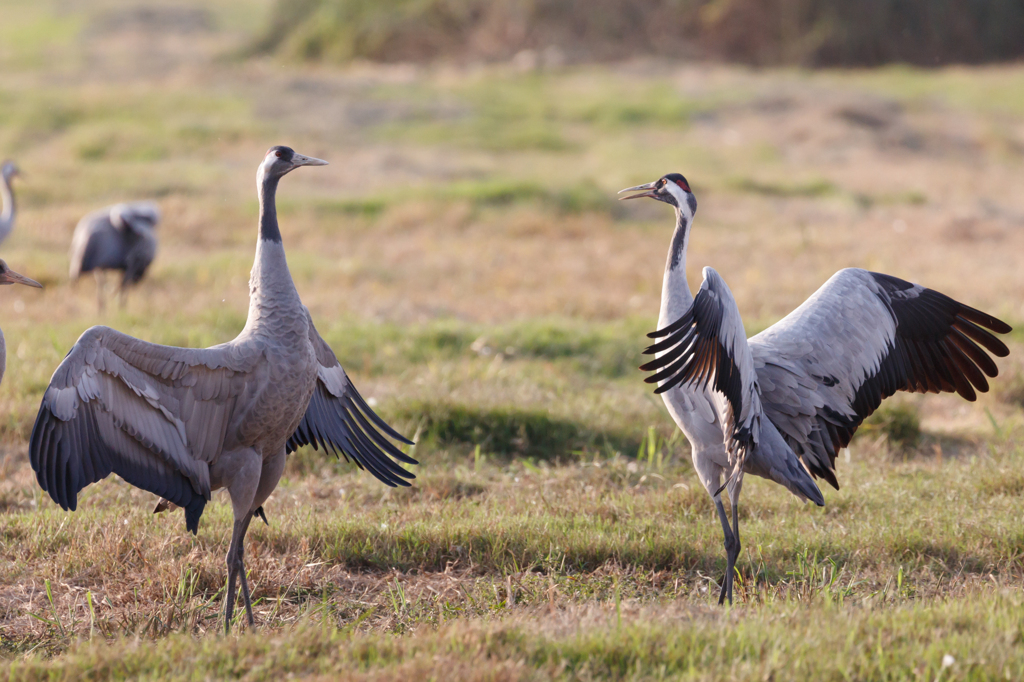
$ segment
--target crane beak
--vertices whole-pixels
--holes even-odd
[[[0,284],[21,284],[37,288],[43,288],[43,285],[32,279],[24,276],[11,270],[7,270],[6,272],[0,273]]]
[[[306,166],[321,166],[328,165],[328,162],[324,160],[295,153],[292,159],[293,167]]]
[[[642,193],[623,197],[620,197],[619,200],[626,200],[646,197],[657,198],[657,194],[653,191],[657,184],[657,181],[621,190],[617,193],[631,192],[645,190],[650,190]]]

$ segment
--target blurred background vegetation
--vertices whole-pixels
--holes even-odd
[[[895,62],[929,66],[956,63],[983,63],[1024,57],[1024,4],[1016,0],[648,0],[396,0],[276,0],[269,28],[253,47],[256,52],[274,52],[300,59],[343,62],[358,58],[388,62],[450,59],[462,61],[507,59],[530,49],[550,61],[616,60],[629,57],[708,58],[765,66],[873,66]]]

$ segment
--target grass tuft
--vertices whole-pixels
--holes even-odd
[[[637,452],[642,439],[636,435],[591,428],[578,422],[555,418],[544,412],[510,407],[482,409],[467,405],[442,402],[415,402],[403,406],[395,413],[398,420],[420,424],[422,435],[443,447],[454,445],[471,447],[478,446],[485,452],[507,457],[526,457],[554,461],[575,458],[587,451]]]
[[[915,407],[906,403],[885,403],[867,419],[862,427],[864,431],[881,433],[892,447],[904,453],[911,451],[920,443],[922,433],[919,414]]]

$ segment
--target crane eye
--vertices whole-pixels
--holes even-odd
[[[281,151],[276,151],[275,154],[276,157],[281,158],[283,155]]]

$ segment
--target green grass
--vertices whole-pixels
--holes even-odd
[[[904,450],[915,448],[920,442],[922,434],[920,420],[917,409],[909,404],[893,402],[882,406],[866,420],[862,428],[868,432],[877,432],[884,436],[888,443],[897,449]]]
[[[225,541],[231,519],[226,504],[211,505],[196,540],[180,533],[181,516],[154,517],[126,485],[108,482],[87,491],[78,514],[68,515],[44,501],[40,510],[8,506],[0,544],[8,558],[17,546],[18,558],[3,570],[16,584],[28,574],[46,577],[52,590],[31,605],[38,626],[29,640],[5,635],[1,646],[12,655],[40,645],[56,658],[18,658],[9,671],[15,680],[90,668],[95,679],[150,675],[178,679],[244,669],[252,680],[290,673],[375,672],[394,676],[417,666],[482,665],[485,672],[519,659],[540,677],[616,679],[669,675],[753,678],[775,669],[828,680],[860,675],[904,679],[939,669],[946,654],[955,658],[951,680],[1019,670],[1020,581],[1019,485],[995,485],[1024,461],[1020,446],[999,445],[990,453],[940,462],[919,458],[900,463],[860,446],[860,462],[840,469],[844,490],[829,493],[826,509],[803,506],[770,484],[749,480],[740,512],[746,546],[738,566],[737,607],[727,612],[711,605],[723,559],[716,520],[690,469],[670,459],[658,465],[619,457],[560,467],[519,463],[497,467],[493,461],[440,452],[427,458],[416,488],[391,492],[379,504],[380,489],[361,476],[309,475],[286,480],[268,508],[271,527],[254,527],[248,556],[262,631],[258,636],[194,638],[196,632],[216,629],[223,571],[215,548]],[[189,668],[174,663],[183,647],[193,647]],[[343,488],[331,501],[322,486]],[[151,567],[140,576],[137,562],[144,557]],[[135,636],[157,640],[139,648]],[[302,505],[283,504],[296,494]]]
[[[402,407],[395,416],[400,420],[418,424],[421,438],[432,439],[443,446],[461,444],[481,447],[485,452],[505,456],[514,455],[524,457],[549,460],[582,455],[587,449],[599,452],[603,450],[635,452],[641,444],[636,433],[618,433],[587,427],[577,421],[554,418],[546,411],[505,408],[485,410],[463,405],[417,402]]]
[[[439,88],[378,88],[376,95],[385,101],[398,97],[407,102],[414,95],[411,106],[414,113],[399,122],[380,126],[377,134],[388,140],[398,139],[430,144],[443,143],[498,152],[519,151],[566,153],[581,150],[589,137],[643,127],[668,128],[677,132],[685,130],[693,116],[712,112],[718,107],[745,99],[749,93],[723,90],[696,97],[681,96],[678,90],[665,84],[608,77],[598,69],[588,68],[567,79],[543,74],[508,75],[499,79],[486,75],[455,83],[446,82]]]
[[[737,680],[760,680],[773,677],[825,680],[866,679],[906,680],[1015,678],[1023,674],[1019,596],[1005,592],[994,595],[972,592],[965,601],[906,604],[883,610],[844,607],[823,599],[809,606],[786,602],[721,614],[699,609],[678,611],[667,607],[649,609],[593,607],[581,613],[587,624],[568,627],[569,613],[541,631],[534,628],[524,613],[482,623],[453,622],[400,638],[386,638],[308,623],[290,632],[246,636],[227,642],[209,639],[197,644],[186,635],[172,635],[154,647],[127,638],[108,645],[82,642],[68,657],[52,663],[20,662],[11,671],[12,679],[55,679],[89,669],[92,679],[148,679],[189,680],[236,676],[247,670],[246,680],[276,679],[285,674],[332,676],[344,671],[386,679],[448,673],[469,681],[513,677],[525,667],[534,679],[664,679],[701,680],[724,676]],[[830,627],[838,618],[845,622],[842,628]]]
[[[21,164],[18,223],[1,254],[13,268],[45,283],[45,290],[3,287],[0,310],[9,361],[0,391],[0,670],[12,679],[279,679],[290,674],[328,679],[976,679],[1019,676],[1023,477],[1020,261],[1021,171],[1013,90],[1020,68],[803,73],[650,63],[567,66],[524,73],[509,65],[316,67],[238,55],[266,19],[269,0],[220,0],[209,5],[211,28],[187,34],[139,29],[129,6],[98,0],[72,6],[3,4],[0,39],[0,152]],[[244,326],[257,211],[252,177],[265,148],[280,141],[332,164],[291,174],[280,186],[280,217],[291,273],[322,334],[377,412],[416,441],[413,488],[391,490],[345,462],[306,447],[293,455],[266,510],[271,525],[251,527],[245,552],[259,632],[219,636],[231,512],[223,492],[208,505],[197,538],[185,532],[180,511],[153,515],[154,498],[113,477],[83,491],[76,513],[61,512],[38,488],[26,454],[29,432],[50,375],[82,330],[101,323],[154,342],[199,347],[228,341]],[[725,561],[720,525],[691,464],[688,443],[637,370],[656,319],[673,215],[663,204],[616,201],[616,190],[684,171],[700,199],[688,255],[691,286],[709,264],[727,279],[751,333],[790,312],[840,266],[863,266],[919,281],[1015,324],[991,392],[972,405],[950,396],[905,396],[887,404],[837,460],[841,491],[826,490],[824,509],[804,505],[773,483],[747,477],[739,509],[743,543],[732,610],[715,605]],[[164,214],[157,261],[125,309],[96,314],[92,281],[68,285],[66,254],[73,225],[89,209],[136,197],[157,199]],[[850,120],[851,101],[884,112],[878,130]],[[925,142],[918,149],[900,145],[903,133]]]

